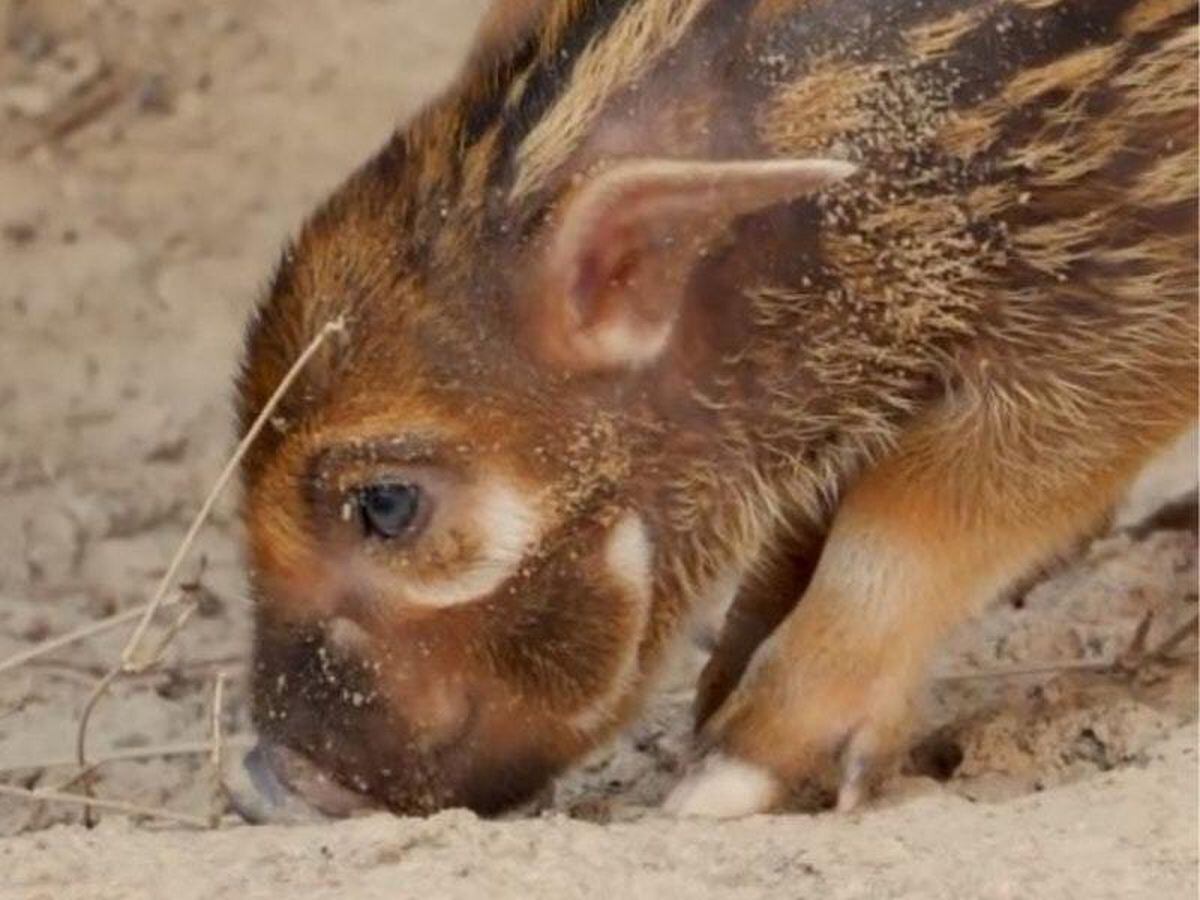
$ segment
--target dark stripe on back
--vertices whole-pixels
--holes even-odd
[[[515,47],[514,51],[496,60],[493,70],[480,78],[487,85],[481,97],[474,98],[465,116],[459,146],[463,153],[476,144],[496,122],[503,110],[514,81],[524,73],[535,60],[542,35],[534,29]]]
[[[792,81],[811,68],[812,63],[828,56],[853,62],[901,61],[903,57],[902,34],[904,30],[924,23],[935,22],[957,11],[976,5],[972,0],[820,0],[799,6],[786,20],[774,21],[763,31],[760,48],[748,53],[748,64],[758,67],[759,77],[774,82]]]
[[[986,20],[965,35],[953,48],[945,63],[953,73],[954,81],[950,86],[950,102],[955,107],[972,106],[994,95],[1019,72],[1036,68],[1090,47],[1112,43],[1121,38],[1118,28],[1121,17],[1136,4],[1136,0],[1067,0],[1047,9],[1033,9],[1007,4],[997,7]],[[941,62],[928,64],[922,68],[932,73],[941,66]]]
[[[529,76],[520,100],[503,123],[499,151],[487,181],[496,188],[506,190],[513,182],[515,154],[524,139],[560,97],[583,50],[594,41],[602,40],[620,14],[630,3],[625,0],[587,0],[578,7],[575,19],[563,29],[560,42],[556,47],[544,48],[544,56]]]

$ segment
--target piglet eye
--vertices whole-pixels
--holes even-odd
[[[420,489],[413,485],[402,483],[380,483],[361,488],[358,493],[358,505],[364,532],[369,536],[387,539],[399,538],[414,524],[420,507]]]

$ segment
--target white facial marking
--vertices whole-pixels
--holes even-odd
[[[618,318],[604,323],[580,338],[580,352],[594,365],[638,367],[650,363],[660,355],[666,346],[673,327],[672,321],[652,325],[629,320],[625,318]]]
[[[605,722],[628,691],[637,673],[639,648],[648,623],[653,589],[652,547],[643,522],[636,513],[628,512],[618,521],[608,536],[604,551],[604,561],[608,576],[620,587],[630,609],[633,620],[627,634],[627,641],[622,649],[623,655],[612,683],[600,699],[572,718],[573,725],[584,732],[591,731]]]
[[[768,811],[779,797],[780,787],[776,779],[765,770],[750,763],[728,757],[723,754],[714,754],[705,759],[699,770],[688,775],[671,793],[664,804],[664,811],[673,816],[724,819],[737,818]]]
[[[329,643],[344,651],[351,652],[362,652],[370,647],[371,640],[369,634],[359,625],[350,619],[339,615],[325,624],[326,637]]]
[[[456,572],[453,578],[441,580],[414,580],[408,584],[406,593],[414,604],[438,607],[454,606],[485,598],[517,572],[522,561],[539,538],[541,522],[537,509],[510,485],[502,481],[494,481],[484,486],[472,504],[471,517],[481,548],[479,555],[468,565]]]
[[[605,550],[605,562],[611,577],[637,598],[643,605],[649,600],[652,588],[652,550],[644,524],[637,514],[630,512],[619,520],[609,535]]]

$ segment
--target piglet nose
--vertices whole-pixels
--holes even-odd
[[[295,823],[319,821],[328,818],[340,818],[372,811],[376,807],[367,796],[342,786],[305,756],[279,744],[262,739],[243,758],[240,778],[236,771],[227,780],[232,806],[250,823]]]
[[[236,812],[250,824],[278,824],[320,821],[326,817],[307,803],[283,781],[278,770],[278,756],[273,746],[261,740],[243,756],[242,765],[224,773],[231,804]]]

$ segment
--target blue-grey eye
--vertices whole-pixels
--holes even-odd
[[[402,483],[378,483],[361,488],[358,493],[358,504],[365,535],[386,539],[397,538],[404,534],[414,523],[420,507],[420,489],[414,485]]]

